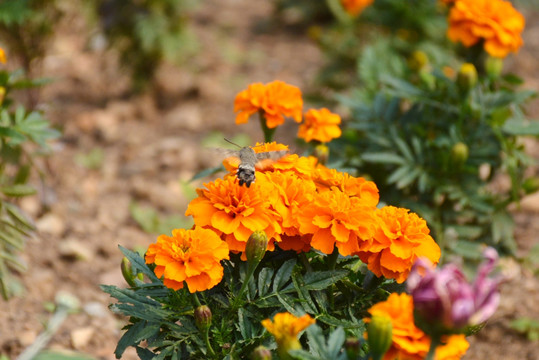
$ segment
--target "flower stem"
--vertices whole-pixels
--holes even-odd
[[[209,327],[207,327],[203,333],[204,341],[209,353],[212,357],[216,355],[215,352],[212,347],[209,340]]]
[[[335,270],[336,265],[339,254],[336,246],[332,254],[328,256],[328,269],[331,271]],[[328,294],[327,292],[329,302],[331,307],[333,307],[334,303],[334,297],[333,293],[334,285],[333,285],[328,288]]]
[[[437,348],[439,344],[440,346],[440,341],[439,337],[435,337],[437,338],[432,338],[429,350],[425,358],[425,360],[434,360],[435,358],[436,347]]]
[[[258,264],[256,264],[248,263],[248,267],[246,276],[239,291],[232,304],[232,310],[235,311],[237,307],[239,302],[243,297],[243,293],[244,293],[251,278]]]
[[[272,141],[276,128],[272,128],[270,129],[267,125],[265,117],[263,112],[259,112],[259,118],[260,122],[264,135],[264,141],[267,143]]]

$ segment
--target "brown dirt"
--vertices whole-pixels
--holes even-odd
[[[254,122],[242,127],[234,126],[232,104],[235,94],[252,82],[280,79],[307,90],[323,61],[319,50],[302,35],[272,27],[254,26],[266,22],[272,10],[271,2],[240,0],[207,0],[199,7],[193,20],[201,48],[199,54],[181,68],[165,65],[160,68],[157,96],[126,97],[127,78],[119,72],[115,55],[90,46],[86,41],[90,27],[80,14],[66,17],[44,63],[45,74],[58,80],[44,90],[42,101],[49,119],[64,128],[64,137],[54,146],[55,152],[45,165],[49,175],[39,197],[26,199],[20,205],[37,220],[39,234],[29,241],[23,255],[29,270],[19,276],[26,289],[23,294],[4,303],[0,310],[0,353],[13,358],[33,342],[50,315],[45,306],[60,291],[68,291],[80,300],[83,310],[69,317],[52,339],[48,348],[78,350],[102,359],[114,359],[113,351],[120,336],[123,320],[111,314],[107,309],[110,298],[100,290],[99,284],[124,284],[118,267],[122,256],[117,245],[147,247],[156,238],[142,231],[129,214],[130,202],[151,205],[164,214],[183,214],[190,196],[180,184],[198,171],[216,163],[201,150],[200,141],[212,131],[221,131],[228,136],[241,131],[250,134],[254,142],[263,136]],[[539,319],[539,280],[526,267],[507,259],[504,268],[512,279],[502,287],[502,302],[499,310],[484,330],[470,340],[472,345],[464,359],[539,359],[538,344],[529,342],[509,327],[510,321],[521,316]],[[539,24],[530,13],[525,35],[526,47],[508,64],[529,79],[528,86],[538,88]],[[531,199],[515,214],[520,255],[524,255],[535,244],[539,218],[539,198]],[[102,163],[94,169],[81,165],[80,158],[98,149],[103,155]],[[123,359],[137,359],[133,351],[127,351]],[[286,137],[287,129],[278,129],[277,138]],[[537,118],[539,111],[537,102],[531,107]]]

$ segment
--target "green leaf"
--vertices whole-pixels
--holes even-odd
[[[33,358],[33,360],[95,360],[95,358],[88,355],[78,353],[69,351],[70,352],[43,351]]]
[[[293,269],[296,264],[296,259],[290,259],[281,265],[275,276],[273,284],[273,292],[277,293],[281,289],[290,281],[291,276]]]
[[[260,272],[258,275],[258,292],[260,297],[265,296],[269,291],[271,284],[271,280],[273,276],[274,272],[273,269],[264,267]]]
[[[155,274],[147,265],[142,257],[136,252],[130,250],[120,245],[119,246],[121,252],[127,257],[131,264],[131,265],[135,271],[140,272],[146,275],[150,279],[152,283],[159,282],[160,281]]]
[[[151,324],[145,321],[139,321],[132,325],[127,331],[120,339],[118,343],[114,353],[116,358],[120,359],[126,349],[130,346],[134,346],[138,345],[141,341],[153,336],[158,332],[160,328],[159,324]]]
[[[361,154],[361,158],[365,161],[369,162],[387,164],[393,164],[402,165],[406,163],[405,159],[400,156],[390,152],[377,152],[375,153],[365,153]]]
[[[308,290],[323,290],[334,284],[338,281],[346,277],[349,272],[345,270],[337,270],[333,271],[323,271],[307,273],[304,277],[304,288]]]
[[[16,184],[14,185],[6,186],[0,188],[0,192],[1,192],[7,196],[14,197],[22,197],[35,194],[37,192],[36,191],[32,186],[24,184]]]
[[[522,136],[539,136],[539,120],[529,120],[513,118],[509,118],[504,124],[502,128],[503,132],[509,135]]]

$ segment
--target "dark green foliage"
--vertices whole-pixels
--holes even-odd
[[[371,282],[363,267],[358,268],[359,260],[350,258],[338,258],[336,270],[327,270],[326,257],[317,256],[310,261],[311,269],[306,270],[295,253],[278,250],[266,254],[254,276],[249,281],[245,298],[236,300],[247,271],[247,264],[239,259],[239,255],[232,255],[232,260],[223,262],[225,275],[222,282],[212,289],[191,295],[186,288],[175,291],[166,288],[145,263],[138,253],[120,248],[131,263],[135,273],[143,273],[147,279],[145,283],[136,278],[137,286],[129,289],[120,289],[113,286],[102,286],[103,290],[119,301],[110,307],[115,312],[128,316],[130,320],[116,350],[116,356],[120,357],[128,346],[136,346],[142,359],[153,356],[160,359],[202,359],[247,358],[257,346],[263,345],[271,349],[276,347],[273,338],[261,325],[261,321],[279,312],[288,311],[298,316],[307,312],[317,319],[318,326],[307,330],[310,354],[304,351],[294,354],[303,359],[344,359],[342,347],[346,335],[360,337],[365,329],[362,319],[367,314],[366,309],[376,302],[385,299],[394,282],[378,280]],[[208,305],[213,315],[209,339],[215,355],[211,356],[202,339],[201,333],[194,325],[193,311],[196,306],[192,299],[197,296],[201,303]],[[137,347],[143,339],[147,341],[147,347],[143,349]]]
[[[122,64],[127,68],[132,75],[135,90],[141,90],[152,81],[158,66],[164,60],[176,62],[184,61],[196,50],[196,43],[193,36],[188,30],[189,10],[194,2],[190,0],[102,0],[91,3],[96,5],[103,31],[112,46],[119,51]]]
[[[16,206],[16,198],[34,194],[36,190],[27,183],[32,172],[37,170],[34,163],[36,157],[46,152],[48,140],[58,137],[59,132],[51,128],[49,122],[42,117],[41,113],[35,111],[29,112],[20,106],[13,110],[10,95],[11,90],[31,86],[32,82],[26,79],[21,80],[16,73],[10,73],[6,71],[0,71],[0,89],[2,96],[0,103],[0,260],[0,291],[5,299],[13,292],[15,284],[10,275],[10,269],[23,271],[25,267],[17,257],[17,253],[24,248],[24,240],[34,229],[31,220]]]

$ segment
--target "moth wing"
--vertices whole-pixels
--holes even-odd
[[[288,153],[288,150],[277,150],[275,151],[270,151],[257,153],[255,154],[258,161],[259,160],[260,161],[268,159],[273,160],[277,160],[284,156]]]

